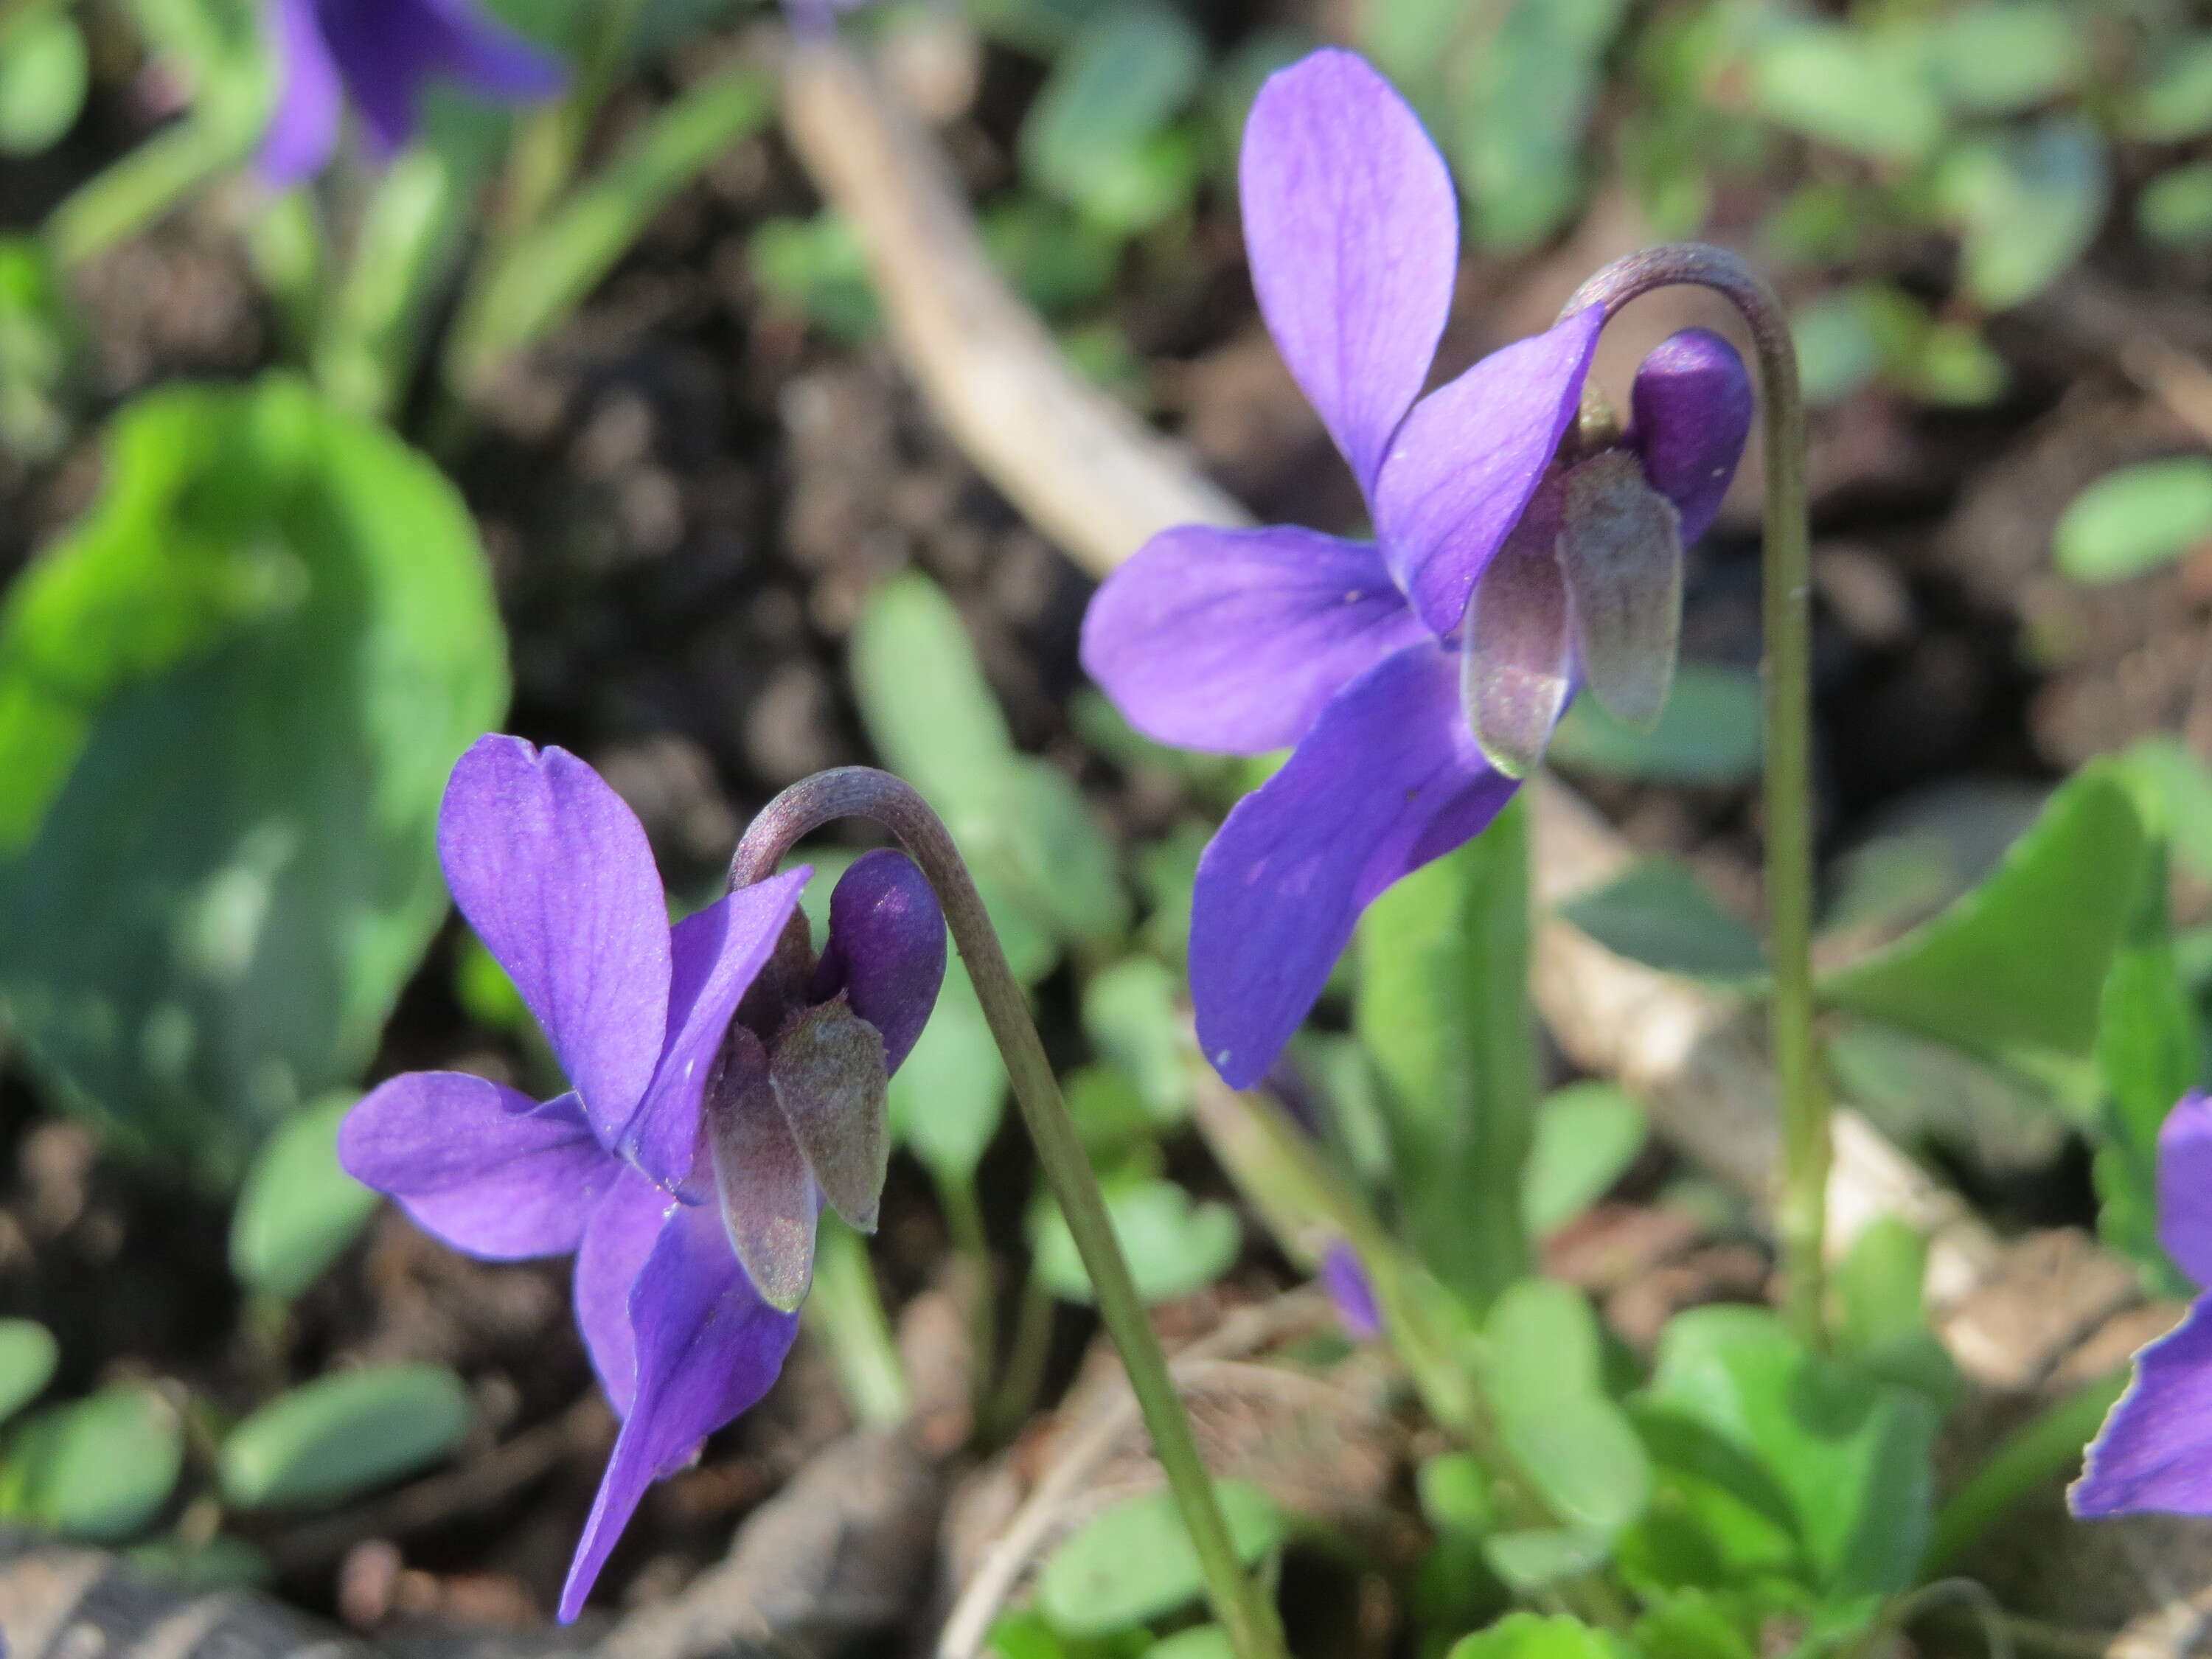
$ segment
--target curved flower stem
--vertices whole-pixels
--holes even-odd
[[[888,829],[913,856],[935,890],[1002,1055],[1028,1130],[1080,1255],[1195,1551],[1213,1610],[1239,1659],[1284,1659],[1283,1639],[1272,1603],[1243,1571],[1163,1353],[1109,1221],[1104,1200],[1015,978],[963,859],[940,819],[908,784],[875,769],[850,767],[817,774],[784,791],[755,818],[733,857],[729,882],[733,889],[766,878],[799,838],[833,819],[851,816],[870,818]]]
[[[1777,1211],[1790,1324],[1800,1339],[1816,1347],[1824,1344],[1823,1269],[1826,1189],[1832,1154],[1829,1103],[1818,1066],[1810,951],[1814,889],[1810,667],[1811,631],[1805,420],[1794,344],[1778,300],[1768,283],[1733,252],[1684,242],[1647,250],[1616,262],[1586,282],[1567,303],[1563,316],[1599,304],[1610,317],[1630,301],[1659,287],[1683,284],[1708,288],[1729,301],[1748,324],[1759,365],[1765,485],[1763,538],[1765,718],[1764,789],[1767,904],[1773,975],[1769,1028],[1782,1124],[1781,1191]]]

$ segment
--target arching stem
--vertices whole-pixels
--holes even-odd
[[[1765,469],[1763,554],[1765,887],[1773,976],[1769,1038],[1777,1076],[1782,1137],[1781,1178],[1777,1215],[1790,1324],[1801,1340],[1818,1347],[1825,1340],[1823,1269],[1826,1189],[1832,1154],[1829,1104],[1818,1063],[1810,950],[1814,895],[1814,811],[1811,758],[1811,621],[1804,413],[1794,344],[1778,300],[1765,281],[1733,253],[1709,246],[1683,243],[1650,249],[1615,262],[1581,286],[1561,314],[1601,305],[1609,318],[1632,300],[1657,288],[1685,283],[1712,289],[1730,301],[1748,324],[1759,363]]]
[[[902,844],[933,885],[1000,1050],[1023,1118],[1094,1288],[1101,1316],[1121,1358],[1154,1447],[1197,1553],[1212,1609],[1240,1659],[1283,1659],[1285,1649],[1273,1604],[1243,1569],[1164,1355],[1109,1219],[1104,1200],[1029,1013],[1025,995],[1010,968],[966,866],[945,825],[917,793],[896,776],[873,769],[852,767],[817,774],[781,793],[753,822],[732,860],[732,888],[764,879],[802,837],[837,817],[861,817],[882,824]]]

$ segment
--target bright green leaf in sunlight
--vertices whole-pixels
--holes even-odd
[[[1199,1599],[1203,1585],[1197,1557],[1170,1493],[1162,1490],[1127,1500],[1088,1521],[1054,1550],[1037,1577],[1036,1604],[1052,1626],[1065,1637],[1076,1638],[1109,1636],[1172,1612]],[[1216,1483],[1217,1498],[1239,1559],[1249,1566],[1282,1542],[1289,1528],[1283,1514],[1263,1492],[1247,1483],[1231,1480]]]
[[[1533,1237],[1544,1237],[1578,1215],[1605,1195],[1638,1157],[1648,1140],[1648,1124],[1641,1106],[1614,1085],[1593,1081],[1573,1084],[1554,1091],[1540,1103],[1522,1188],[1523,1223]]]
[[[1098,971],[1087,981],[1082,993],[1082,1021],[1086,1036],[1103,1058],[1118,1066],[1138,1086],[1147,1109],[1158,1124],[1172,1127],[1188,1115],[1192,1091],[1188,1056],[1192,1046],[1179,1004],[1181,976],[1153,958],[1133,955]]]
[[[132,1143],[182,1157],[206,1177],[234,1182],[261,1131],[300,1102],[354,1078],[447,904],[434,849],[435,814],[452,762],[507,706],[506,647],[475,526],[450,483],[382,428],[333,410],[296,382],[276,377],[250,387],[164,389],[129,406],[110,431],[106,489],[83,521],[30,566],[0,607],[0,1001],[41,1075],[61,1098],[95,1108]]]
[[[1674,860],[1654,858],[1635,863],[1604,885],[1560,904],[1559,914],[1613,953],[1665,972],[1727,985],[1754,988],[1763,985],[1769,973],[1764,949],[1755,932],[1711,900],[1689,869]]]
[[[917,1158],[941,1176],[956,1179],[972,1175],[994,1137],[1002,1119],[1008,1085],[1003,1065],[977,994],[957,953],[950,953],[941,991],[922,1034],[889,1085],[888,1108],[894,1133]]]
[[[1603,1540],[1637,1520],[1651,1498],[1650,1463],[1626,1416],[1604,1391],[1600,1330],[1594,1311],[1580,1291],[1556,1281],[1528,1279],[1511,1286],[1498,1297],[1486,1324],[1481,1373],[1482,1388],[1505,1449],[1565,1528],[1581,1539]]]
[[[2075,9],[2057,0],[1977,0],[1936,21],[1931,32],[1930,53],[1938,86],[1956,109],[1972,114],[2005,114],[2031,108],[2071,90],[2092,64]]]
[[[2169,564],[2212,538],[2212,459],[2191,455],[2137,463],[2107,473],[2076,495],[2063,514],[2054,531],[2053,550],[2057,569],[2075,581],[2096,586],[2131,578]]]
[[[1452,120],[1445,130],[1462,186],[1472,204],[1474,236],[1486,247],[1503,252],[1525,251],[1557,228],[1574,206],[1582,186],[1581,153],[1585,129],[1601,86],[1602,58],[1623,20],[1624,0],[1511,0],[1483,21],[1480,49],[1462,54],[1443,105]]]
[[[2085,253],[2102,221],[2110,188],[2103,139],[2088,122],[2072,116],[2053,116],[2027,128],[1966,139],[1950,151],[1937,171],[1936,194],[1963,235],[1961,276],[1967,292],[1989,309],[2005,309],[2033,297]]]
[[[178,1412],[164,1394],[143,1383],[115,1383],[88,1398],[39,1413],[16,1428],[0,1467],[0,1517],[27,1521],[69,1537],[104,1544],[125,1540],[149,1523],[167,1499],[183,1467],[184,1436]]]
[[[2144,185],[2136,200],[2136,212],[2138,227],[2148,239],[2177,247],[2196,249],[2212,243],[2212,162],[2198,161],[2178,166],[2159,173]]]
[[[1837,23],[1788,22],[1765,29],[1756,44],[1750,65],[1753,97],[1761,115],[1809,138],[1877,161],[1901,164],[1918,163],[1932,152],[1945,131],[1945,113],[1919,40],[1907,31],[1881,32]]]
[[[35,5],[15,8],[16,16],[0,22],[0,153],[18,156],[38,154],[61,138],[75,123],[82,109],[88,86],[89,53],[83,32],[65,9]]]
[[[1109,1215],[1141,1298],[1149,1305],[1190,1295],[1214,1282],[1233,1264],[1241,1247],[1241,1232],[1234,1212],[1213,1200],[1194,1202],[1182,1187],[1165,1180],[1110,1181],[1104,1188]],[[1042,1205],[1033,1214],[1034,1271],[1043,1285],[1066,1300],[1087,1303],[1092,1299],[1092,1289],[1072,1235],[1056,1208]]]
[[[216,1469],[225,1500],[241,1508],[305,1509],[335,1504],[443,1461],[459,1446],[469,1429],[470,1408],[466,1389],[459,1379],[441,1365],[413,1364],[377,1366],[331,1374],[283,1394],[259,1407],[233,1430],[221,1448]]]
[[[378,1207],[379,1195],[348,1176],[339,1165],[336,1146],[339,1125],[358,1097],[346,1090],[302,1108],[280,1122],[255,1155],[233,1214],[228,1250],[233,1271],[242,1284],[264,1295],[288,1300],[305,1290],[345,1250]]]
[[[1462,1638],[1449,1650],[1447,1659],[1621,1659],[1626,1651],[1619,1638],[1565,1614],[1545,1615],[1523,1611],[1511,1613],[1485,1630]]]
[[[2141,821],[2119,769],[2107,763],[2089,767],[2062,787],[1990,877],[1942,913],[1890,945],[1820,979],[1821,1000],[1995,1059],[2087,1058],[2097,1035],[2100,991],[2135,900],[2146,843]]]
[[[0,1319],[0,1421],[11,1417],[43,1391],[51,1378],[58,1362],[58,1346],[51,1332],[43,1325],[29,1319]]]
[[[1133,231],[1147,227],[1181,203],[1195,178],[1195,157],[1169,157],[1161,146],[1179,144],[1165,129],[1195,96],[1206,64],[1206,45],[1191,24],[1165,7],[1138,4],[1109,9],[1083,29],[1059,57],[1021,128],[1018,149],[1025,173],[1042,191],[1117,229]]]

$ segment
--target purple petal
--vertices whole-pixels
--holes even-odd
[[[671,937],[672,966],[665,1046],[645,1096],[617,1141],[622,1152],[654,1181],[672,1188],[690,1177],[697,1146],[703,1091],[738,1004],[775,947],[811,871],[804,866],[731,893],[678,925]]]
[[[1461,716],[1455,654],[1429,642],[1399,652],[1355,680],[1330,703],[1280,772],[1233,810],[1200,860],[1194,896],[1189,972],[1200,1045],[1227,1082],[1246,1088],[1265,1073],[1319,995],[1364,907],[1397,878],[1478,834],[1510,797],[1516,785],[1486,764]]]
[[[1325,1253],[1319,1271],[1320,1281],[1335,1309],[1347,1334],[1356,1341],[1374,1342],[1382,1335],[1382,1320],[1371,1283],[1355,1251],[1341,1240],[1332,1243]]]
[[[732,1255],[716,1216],[704,1206],[679,1206],[660,1233],[629,1298],[637,1366],[636,1391],[576,1550],[559,1607],[563,1623],[575,1620],[608,1555],[651,1481],[684,1466],[707,1437],[757,1402],[775,1379],[798,1329],[797,1316],[777,1313],[763,1304]]]
[[[415,1073],[395,1077],[372,1091],[347,1114],[337,1137],[340,1164],[356,1179],[397,1199],[422,1228],[465,1253],[495,1260],[513,1260],[563,1254],[576,1249],[592,1205],[613,1179],[617,1167],[592,1135],[574,1095],[565,1095],[541,1107],[524,1094],[481,1078],[454,1073]]]
[[[428,21],[440,32],[439,66],[474,90],[491,98],[511,101],[531,101],[551,97],[562,92],[568,77],[562,62],[488,16],[470,0],[420,0]]]
[[[315,0],[277,0],[272,10],[282,88],[275,113],[264,135],[258,157],[258,169],[270,184],[282,187],[297,184],[319,172],[335,150],[343,100],[338,70],[318,21]]]
[[[670,1008],[671,943],[663,894],[643,829],[628,805],[583,762],[557,747],[538,751],[519,738],[493,734],[480,739],[457,763],[445,794],[439,829],[440,855],[455,901],[537,1017],[602,1143],[611,1146],[643,1097],[660,1056]]]
[[[2177,1103],[2160,1130],[2158,1150],[2158,1192],[2160,1242],[2178,1266],[2198,1285],[2212,1287],[2212,1103],[2203,1092],[2192,1091]]]
[[[1729,489],[1749,434],[1754,404],[1750,378],[1741,358],[1724,338],[1709,331],[1696,328],[1671,336],[1649,354],[1639,367],[1632,390],[1632,427],[1629,444],[1638,452],[1650,483],[1671,501],[1681,516],[1680,539],[1686,548],[1708,529]]]
[[[614,1178],[586,1221],[574,1274],[574,1301],[578,1326],[604,1389],[617,1416],[628,1417],[636,1389],[636,1358],[629,1306],[630,1292],[668,1220],[680,1206],[674,1198],[630,1167],[616,1163]]]
[[[1523,514],[1574,416],[1604,314],[1594,307],[1562,321],[1546,333],[1516,343],[1488,356],[1413,408],[1390,447],[1374,495],[1378,538],[1393,573],[1426,625],[1441,638],[1456,632],[1480,573]]]
[[[1413,112],[1372,67],[1351,52],[1323,49],[1273,75],[1255,99],[1245,131],[1240,165],[1240,197],[1250,270],[1260,307],[1287,366],[1316,408],[1370,499],[1389,440],[1424,384],[1449,308],[1458,255],[1457,202],[1443,161]]]
[[[353,102],[363,118],[372,150],[386,158],[405,146],[416,130],[420,88],[439,63],[444,36],[441,26],[422,8],[421,0],[318,0],[320,27]]]
[[[2196,1303],[2180,1326],[2137,1354],[2135,1377],[2087,1450],[2085,1471],[2069,1492],[2070,1508],[2077,1516],[2093,1517],[2147,1510],[2197,1516],[2212,1514],[2212,1297]]]
[[[941,987],[946,963],[946,929],[936,896],[919,868],[904,854],[885,848],[864,854],[842,875],[832,894],[828,939],[813,981],[812,1000],[823,1002],[842,991],[854,1012],[874,1027],[882,1038],[886,1073],[895,1073],[924,1029]]]
[[[1196,526],[1174,528],[1156,536],[1109,577],[1092,600],[1083,629],[1083,665],[1133,726],[1156,740],[1187,748],[1249,756],[1290,745],[1303,737],[1329,699],[1358,674],[1425,635],[1374,546],[1288,526],[1233,532]]]

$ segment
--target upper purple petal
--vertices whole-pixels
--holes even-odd
[[[774,951],[811,871],[801,867],[732,892],[678,924],[671,937],[672,976],[667,1000],[665,1042],[650,1085],[617,1141],[620,1150],[652,1179],[672,1188],[690,1176],[696,1149],[703,1092],[739,1001]]]
[[[2085,1473],[2069,1492],[2069,1504],[2076,1516],[2092,1517],[2146,1510],[2200,1516],[2212,1514],[2212,1297],[2196,1303],[2180,1326],[2137,1354],[2134,1378],[2087,1452]]]
[[[944,915],[927,879],[909,857],[894,849],[880,848],[865,854],[846,871],[832,893],[828,939],[811,989],[814,1001],[825,1001],[842,991],[853,1012],[877,1030],[884,1042],[885,1071],[894,1073],[925,1028],[943,981],[947,950]]]
[[[2161,1127],[2158,1147],[2157,1177],[2160,1241],[2176,1264],[2200,1287],[2212,1287],[2212,1101],[2203,1092],[2192,1091],[2178,1103]]]
[[[342,1168],[364,1184],[398,1199],[419,1225],[455,1248],[484,1258],[511,1260],[564,1254],[577,1248],[590,1207],[614,1178],[615,1164],[594,1138],[573,1094],[541,1105],[517,1091],[478,1077],[454,1073],[414,1073],[392,1078],[368,1094],[346,1115],[337,1146]]]
[[[1364,60],[1344,50],[1322,50],[1276,73],[1261,88],[1246,125],[1240,165],[1240,197],[1250,270],[1260,307],[1288,368],[1315,406],[1370,497],[1393,433],[1424,385],[1449,308],[1458,255],[1457,202],[1443,161],[1410,108]]]
[[[416,129],[422,86],[440,63],[446,31],[418,0],[316,0],[320,27],[353,102],[363,118],[371,149],[387,157],[406,145]]]
[[[575,1620],[608,1555],[651,1481],[683,1466],[708,1436],[752,1406],[775,1381],[798,1329],[798,1316],[776,1313],[762,1303],[732,1253],[718,1214],[711,1206],[678,1206],[663,1227],[629,1294],[629,1310],[636,1362],[636,1390],[578,1546],[559,1605],[563,1623]]]
[[[1265,1073],[1319,995],[1364,907],[1398,878],[1478,834],[1510,799],[1516,785],[1485,763],[1460,714],[1455,655],[1427,641],[1397,653],[1351,683],[1325,709],[1282,770],[1232,811],[1201,859],[1194,894],[1188,969],[1200,1046],[1227,1082],[1248,1087]]]
[[[1359,672],[1425,635],[1374,546],[1289,526],[1233,531],[1191,525],[1158,533],[1109,577],[1090,604],[1081,637],[1083,665],[1134,726],[1156,740],[1187,748],[1249,756],[1289,745],[1302,738],[1328,701]]]
[[[618,1416],[628,1416],[636,1391],[636,1350],[630,1323],[629,1297],[666,1223],[680,1206],[677,1200],[631,1167],[614,1161],[615,1175],[585,1225],[572,1279],[574,1310],[579,1328],[608,1400]]]
[[[1441,638],[1456,631],[1481,570],[1522,514],[1577,412],[1581,392],[1604,315],[1592,307],[1561,321],[1548,331],[1492,352],[1449,384],[1424,398],[1406,418],[1382,466],[1374,498],[1379,543],[1395,578],[1427,626]]]
[[[327,163],[336,146],[342,107],[339,71],[319,24],[315,0],[276,0],[271,9],[281,85],[278,101],[258,152],[258,165],[264,176],[275,185],[288,186],[313,176]]]
[[[644,830],[628,805],[585,763],[557,747],[539,751],[519,738],[495,734],[481,738],[456,764],[441,806],[438,847],[449,887],[461,911],[510,976],[542,1027],[602,1144],[612,1146],[646,1092],[660,1056],[670,1009],[671,944],[664,896]]]
[[[1750,376],[1743,360],[1729,342],[1711,331],[1694,329],[1674,334],[1650,352],[1640,365],[1632,388],[1632,427],[1628,442],[1638,453],[1647,481],[1672,502],[1681,517],[1680,540],[1686,548],[1708,529],[1728,491],[1747,439],[1755,404]]]
[[[568,79],[565,67],[559,60],[486,15],[472,0],[420,0],[426,16],[440,32],[439,66],[476,92],[497,99],[523,102],[552,97],[562,90]]]

